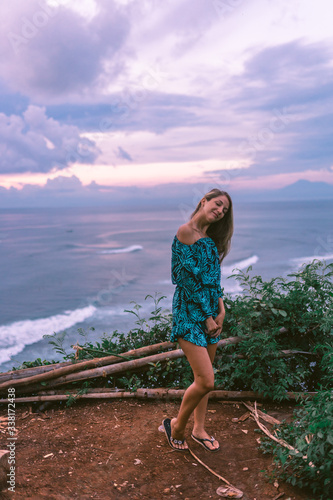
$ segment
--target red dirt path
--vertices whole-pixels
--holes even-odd
[[[16,499],[104,499],[120,500],[163,499],[219,499],[216,491],[223,483],[193,459],[189,453],[174,452],[168,445],[164,434],[157,430],[164,417],[175,417],[180,401],[140,401],[132,400],[120,400],[80,401],[70,408],[57,404],[43,414],[28,414],[29,406],[16,406],[16,424],[19,432],[16,449],[16,494],[4,490],[0,494],[1,500]],[[210,467],[244,492],[243,500],[272,500],[282,492],[281,500],[313,500],[314,497],[286,484],[272,485],[265,476],[270,473],[272,458],[258,451],[256,424],[252,419],[239,423],[232,422],[232,418],[239,417],[247,411],[241,403],[225,403],[210,401],[206,430],[220,441],[221,451],[217,453],[209,453],[190,438],[190,424],[187,430],[188,443],[194,453]],[[277,419],[290,418],[293,409],[293,405],[265,403],[262,407]],[[7,436],[3,432],[0,436],[0,448],[5,449]],[[0,416],[6,415],[7,409],[2,406]]]

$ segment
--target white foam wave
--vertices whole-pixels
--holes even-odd
[[[230,294],[230,295],[234,295],[243,293],[243,289],[242,288],[237,281],[233,281],[229,280],[227,282],[223,282],[222,285],[224,289],[224,292]]]
[[[328,254],[320,255],[306,256],[304,257],[292,258],[291,261],[299,265],[301,265],[304,263],[309,263],[313,261],[314,259],[321,260],[333,260],[333,253],[326,253]]]
[[[25,346],[42,339],[43,335],[61,331],[83,321],[94,314],[97,309],[91,305],[84,308],[78,309],[71,311],[65,311],[64,313],[41,319],[19,321],[8,325],[0,326],[0,364],[10,360],[12,356],[17,354],[23,350]]]
[[[140,245],[133,245],[123,248],[113,249],[105,250],[97,252],[99,254],[111,254],[128,253],[142,250],[144,248]]]
[[[172,280],[170,279],[164,279],[166,280],[162,280],[158,281],[158,284],[165,285],[172,285]]]
[[[234,263],[235,264],[224,266],[222,264],[222,275],[227,276],[237,273],[237,271],[233,271],[234,269],[238,269],[242,270],[245,269],[251,265],[256,264],[260,258],[256,255],[254,255],[250,257]]]

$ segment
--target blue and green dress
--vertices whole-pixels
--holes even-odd
[[[211,316],[216,317],[218,313],[218,300],[223,294],[220,283],[221,273],[218,251],[214,241],[209,237],[201,238],[191,245],[183,244],[175,235],[172,245],[172,283],[176,285],[172,303],[173,323],[170,341],[175,342],[180,337],[197,345],[205,347],[209,344],[217,343],[220,337],[212,338],[206,333],[205,319]]]

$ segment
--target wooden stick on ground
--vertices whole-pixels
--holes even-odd
[[[300,454],[300,452],[284,440],[278,438],[271,434],[265,426],[259,421],[259,417],[256,402],[254,404],[254,416],[257,424],[260,429],[271,439],[277,442],[282,446],[290,450],[290,451],[294,451],[295,453]],[[314,467],[316,466],[311,462],[309,462],[309,466]],[[306,455],[301,457],[305,460],[308,460]]]
[[[257,415],[265,421],[272,424],[280,425],[281,423],[280,421],[271,416],[266,414],[260,410],[257,409]],[[254,414],[255,412],[254,408],[249,404],[245,402],[243,402],[244,406],[250,410],[250,412]]]
[[[196,456],[190,448],[188,448],[189,451],[192,456],[204,467],[210,472],[217,477],[226,484],[227,484],[230,490],[231,496],[230,494],[229,498],[242,498],[243,494],[243,492],[234,486],[226,479],[214,471]],[[232,493],[234,493],[233,497]]]

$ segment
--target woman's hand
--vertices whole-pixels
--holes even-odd
[[[206,318],[205,322],[206,328],[206,332],[210,337],[215,338],[220,334],[218,333],[219,327],[215,320],[214,320],[212,316],[211,316],[207,318]]]
[[[218,327],[217,334],[216,336],[221,334],[223,325],[223,323],[225,316],[225,312],[224,310],[218,314],[214,319],[215,322]]]

